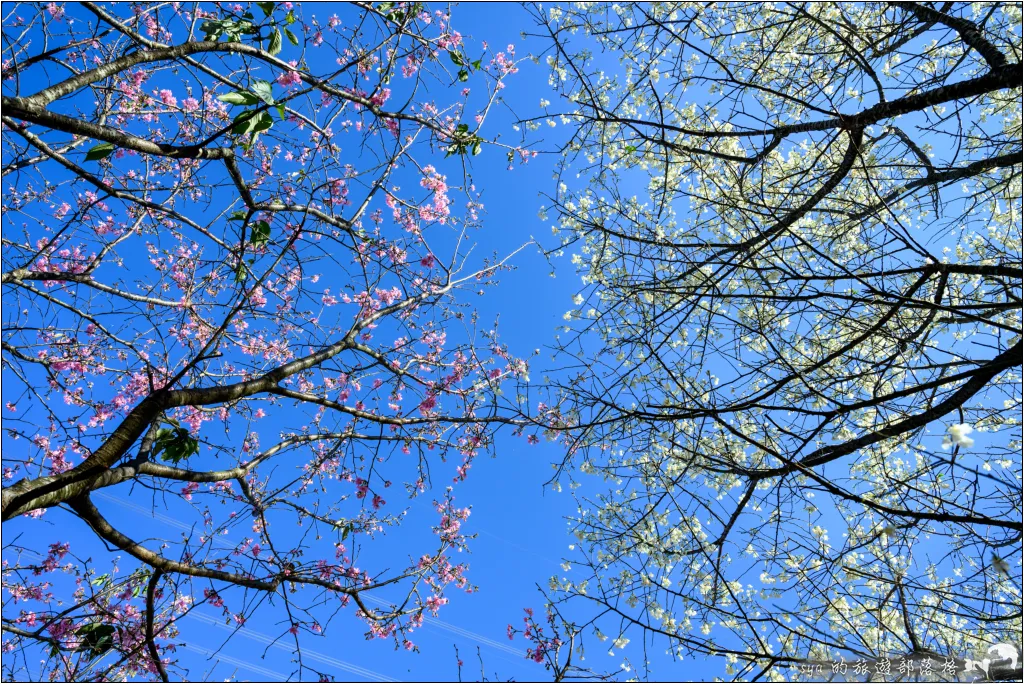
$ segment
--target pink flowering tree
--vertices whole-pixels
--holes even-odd
[[[473,589],[452,552],[464,548],[468,508],[456,500],[458,483],[514,412],[498,386],[523,378],[526,371],[458,296],[491,284],[507,262],[469,254],[482,209],[466,169],[483,150],[511,163],[525,152],[484,138],[480,128],[516,62],[510,50],[494,54],[465,44],[444,10],[411,3],[355,4],[326,20],[290,3],[20,5],[3,8],[3,216],[3,640],[5,677],[98,680],[177,677],[179,619],[203,604],[240,629],[267,602],[285,612],[298,655],[303,633],[322,633],[337,614],[363,621],[367,634],[414,650],[411,632],[446,602],[450,588]],[[405,549],[402,564],[375,552],[381,534],[404,521],[424,526],[423,548]],[[125,516],[133,506],[181,528],[153,532],[151,516]],[[298,677],[323,676],[300,658]]]

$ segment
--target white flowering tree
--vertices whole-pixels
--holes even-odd
[[[724,655],[730,676],[747,678],[788,676],[787,666],[809,660],[868,661],[911,655],[953,659],[958,673],[980,658],[992,677],[1020,667],[995,645],[1021,644],[1021,7],[1008,3],[615,5],[534,8],[556,97],[546,115],[571,119],[575,127],[560,181],[547,209],[583,283],[558,345],[572,373],[561,385],[551,420],[568,436],[569,453],[557,476],[580,488],[573,571],[551,581],[563,601],[593,605],[593,628],[620,649],[641,638],[667,645],[672,655]]]

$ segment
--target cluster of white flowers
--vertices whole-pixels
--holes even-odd
[[[964,448],[971,448],[974,444],[974,439],[967,436],[973,432],[972,426],[965,423],[950,426],[947,431],[948,433],[945,437],[942,446],[943,449],[948,449],[954,445]]]

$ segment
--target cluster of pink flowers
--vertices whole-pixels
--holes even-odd
[[[435,530],[443,540],[459,546],[464,542],[464,538],[460,532],[462,524],[470,515],[471,511],[469,508],[456,508],[452,505],[450,496],[443,503],[435,502],[436,509],[441,515],[440,525]]]
[[[51,474],[58,474],[66,471],[72,469],[72,463],[67,460],[68,446],[62,445],[52,448],[50,439],[41,435],[37,435],[30,440],[43,451],[43,456],[49,463],[49,469]]]
[[[262,286],[256,286],[252,291],[249,297],[249,303],[256,307],[262,307],[266,305],[268,300]]]
[[[388,289],[375,289],[373,294],[367,291],[360,292],[350,298],[345,294],[342,298],[345,302],[353,301],[360,305],[360,310],[356,317],[365,318],[369,316],[374,312],[380,310],[384,306],[389,306],[402,298],[402,292],[396,287]]]
[[[447,194],[449,189],[446,182],[446,176],[439,174],[433,165],[428,165],[423,170],[423,177],[419,184],[433,192],[432,206],[421,205],[418,211],[420,219],[426,221],[431,221],[435,220],[442,224],[446,223],[451,212],[450,207],[452,201]]]
[[[44,572],[50,572],[60,568],[60,563],[70,550],[70,546],[68,542],[57,542],[49,545],[48,554],[44,560],[41,567],[35,570],[34,574],[38,575]]]
[[[170,32],[161,28],[157,20],[155,12],[148,12],[142,21],[146,27],[146,34],[151,38],[158,38],[165,42],[169,42],[172,36]]]
[[[214,607],[224,607],[224,600],[215,590],[208,588],[203,590],[204,599],[207,601]]]
[[[393,287],[387,290],[383,289],[376,289],[375,294],[385,306],[389,306],[401,299],[403,293],[397,287]]]
[[[433,416],[438,403],[436,394],[429,392],[424,398],[419,405],[418,408],[421,414],[425,416]]]
[[[255,336],[247,336],[237,344],[238,349],[244,354],[252,356],[261,356],[266,360],[285,362],[292,359],[294,355],[286,340],[278,338],[268,341],[262,333]]]
[[[138,70],[128,74],[128,80],[121,80],[118,85],[120,92],[131,101],[135,101],[148,98],[142,92],[141,87],[149,75],[144,71]]]
[[[57,249],[49,240],[41,239],[36,243],[36,248],[41,254],[33,264],[32,270],[39,272],[76,273],[84,273],[90,263],[95,257],[94,253],[87,254],[85,249],[81,246]],[[43,281],[49,286],[56,285],[55,281]]]
[[[176,410],[176,416],[183,424],[187,425],[192,433],[199,433],[203,423],[212,419],[212,415],[204,412],[193,406],[185,406]]]
[[[423,61],[423,57],[415,53],[406,56],[405,61],[401,68],[401,72],[404,78],[409,78],[415,75],[418,71]]]
[[[286,88],[299,85],[302,83],[301,75],[298,71],[290,70],[279,75],[276,80],[279,85]]]
[[[506,47],[507,52],[498,52],[490,62],[490,66],[494,67],[498,78],[502,78],[508,75],[518,73],[518,68],[515,63],[514,58],[515,47],[511,43]]]
[[[548,654],[556,651],[564,642],[556,635],[551,638],[545,637],[543,628],[534,621],[534,611],[530,608],[525,608],[523,620],[524,626],[522,630],[523,637],[532,642],[534,646],[527,649],[526,657],[537,663],[542,663]],[[509,640],[513,640],[515,635],[519,631],[513,625],[509,624],[506,631]],[[548,612],[548,621],[554,629],[555,621],[554,613]]]
[[[391,95],[391,89],[385,87],[377,91],[370,99],[370,103],[378,107],[382,107],[387,102]]]
[[[433,595],[428,597],[424,603],[425,607],[435,616],[436,616],[440,607],[448,603],[450,601],[445,597]]]

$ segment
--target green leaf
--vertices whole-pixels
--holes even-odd
[[[251,93],[243,91],[233,91],[235,92],[228,93],[218,96],[218,100],[231,104],[240,105],[252,105],[257,103],[261,100],[257,96]]]
[[[245,283],[247,276],[247,269],[244,263],[239,263],[235,270],[235,283]]]
[[[472,155],[475,156],[479,155],[482,151],[482,143],[478,140],[473,144],[472,149]]]
[[[251,241],[255,247],[262,247],[268,242],[271,231],[269,223],[265,221],[259,221],[252,226]]]
[[[176,440],[169,444],[165,451],[163,459],[168,460],[176,464],[182,460],[198,452],[198,441],[190,436]]]
[[[160,455],[161,459],[176,464],[182,460],[198,453],[199,447],[198,440],[193,437],[186,428],[177,427],[173,428],[161,428],[157,431],[152,452],[153,456]]]
[[[273,120],[268,111],[262,111],[255,117],[254,124],[251,130],[254,134],[269,130],[273,125]]]
[[[276,104],[272,93],[272,85],[270,82],[263,80],[254,80],[250,86],[250,90],[265,103],[269,105]]]
[[[275,9],[275,2],[256,2],[257,6],[261,9],[266,17],[270,17],[273,13]]]
[[[217,40],[223,31],[226,23],[224,20],[207,20],[200,26],[200,30],[207,34],[205,38],[208,41],[213,40]]]
[[[111,649],[114,645],[113,636],[115,632],[115,627],[109,624],[97,623],[91,623],[77,629],[75,633],[82,640],[75,650],[79,652],[88,652],[90,657],[94,658],[102,655]]]
[[[297,19],[293,11],[290,9],[285,17],[284,22],[286,25],[290,25],[294,23]]]
[[[240,42],[242,35],[255,35],[259,30],[252,22],[247,20],[239,21],[232,19],[220,19],[218,20],[207,20],[200,26],[200,30],[206,33],[205,40],[218,40],[223,34],[227,37],[229,42]],[[245,17],[252,20],[252,14],[246,13]]]
[[[460,69],[458,73],[458,80],[461,82],[465,82],[469,80],[469,72],[465,69]]]
[[[248,214],[245,210],[240,210],[232,213],[228,218],[228,220],[235,221],[245,221]]]
[[[235,117],[235,123],[232,128],[232,132],[237,135],[244,135],[250,132],[256,124],[256,118],[253,110],[245,110]]]
[[[478,70],[482,68],[482,60],[478,59],[474,61],[471,64],[474,69]]]
[[[271,55],[276,55],[280,53],[282,49],[282,36],[281,31],[276,27],[271,35],[268,51]]]
[[[288,39],[294,46],[299,46],[299,40],[291,30],[287,28],[284,29],[284,34]]]
[[[113,144],[109,142],[104,142],[95,146],[88,151],[86,155],[86,161],[90,161],[102,159],[112,154],[115,148]]]
[[[286,117],[286,108],[284,103],[280,103],[275,107],[279,117],[283,121]]]
[[[452,62],[457,66],[464,66],[464,62],[462,57],[457,52],[449,51],[449,56]]]

